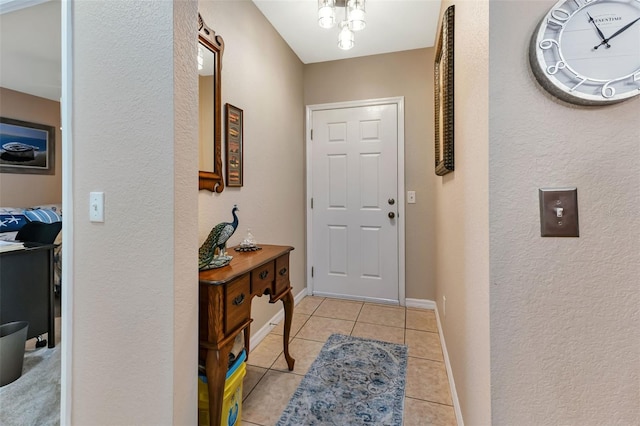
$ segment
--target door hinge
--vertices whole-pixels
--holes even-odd
[[[313,129],[311,129],[311,140],[313,140]]]
[[[314,268],[312,265],[311,270],[311,277],[315,276],[314,275]]]
[[[310,201],[311,207],[312,210],[313,208],[313,204],[314,206],[313,199],[312,197],[311,199],[311,203]]]

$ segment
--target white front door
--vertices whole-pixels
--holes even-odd
[[[311,119],[312,133],[310,164],[310,174],[313,204],[311,212],[311,243],[313,275],[313,294],[367,300],[399,302],[398,244],[398,104],[386,104],[312,111]]]

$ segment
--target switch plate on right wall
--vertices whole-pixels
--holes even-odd
[[[579,237],[578,215],[577,188],[559,188],[555,189],[539,189],[540,216],[541,232],[541,237]]]

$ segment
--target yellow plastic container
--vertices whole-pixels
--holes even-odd
[[[198,375],[198,411],[199,409],[198,418],[198,426],[209,426],[209,418],[208,395],[208,390],[206,380],[206,376]]]
[[[226,376],[222,408],[221,426],[233,426],[240,425],[241,421],[243,380],[246,374],[246,355],[244,350],[229,370]],[[199,401],[198,405],[199,409],[199,426],[209,426],[208,394],[208,389],[206,381],[206,377],[199,376],[198,385]]]
[[[243,361],[240,366],[230,378],[226,380],[225,385],[224,397],[222,411],[221,426],[231,426],[240,425],[241,421],[242,401],[243,380],[246,373],[246,365]]]

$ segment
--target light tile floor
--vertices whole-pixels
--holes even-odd
[[[409,347],[409,355],[405,393],[404,426],[456,425],[455,417],[434,311],[316,297],[305,297],[295,308],[290,337],[290,353],[296,361],[294,371],[289,373],[282,351],[283,326],[282,322],[256,347],[252,349],[247,364],[247,372],[243,384],[242,426],[268,426],[275,425],[289,400],[310,366],[318,355],[327,338],[333,333],[338,333],[404,344]]]

